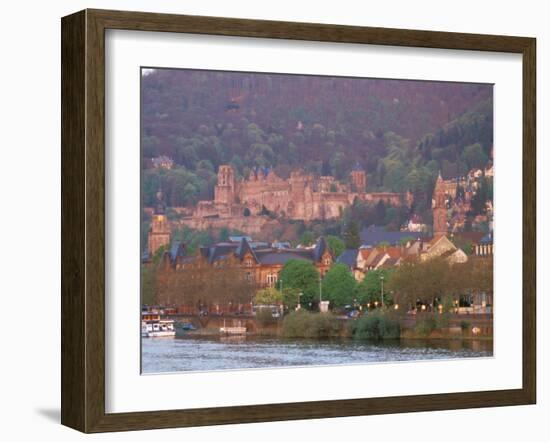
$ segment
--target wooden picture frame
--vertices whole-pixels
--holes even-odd
[[[529,404],[536,403],[536,153],[535,149],[536,119],[536,42],[533,38],[332,25],[98,10],[86,10],[62,18],[62,330],[62,424],[84,432],[99,432],[317,418]],[[523,328],[523,381],[521,389],[486,391],[275,404],[108,414],[105,410],[105,157],[105,35],[106,29],[152,31],[314,41],[515,53],[522,55],[523,77]]]

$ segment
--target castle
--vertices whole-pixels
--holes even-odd
[[[259,169],[251,172],[247,179],[237,179],[232,165],[220,165],[217,177],[214,199],[207,201],[199,201],[192,215],[182,219],[180,223],[188,227],[201,230],[226,227],[234,229],[250,234],[258,233],[265,224],[269,222],[269,218],[261,215],[271,214],[288,219],[306,221],[335,219],[342,216],[344,209],[352,205],[356,198],[361,201],[376,203],[380,201],[392,206],[412,203],[412,195],[386,192],[368,193],[366,173],[357,165],[351,170],[349,184],[342,183],[331,176],[322,176],[316,177],[301,170],[294,170],[288,179],[282,179],[271,169]]]

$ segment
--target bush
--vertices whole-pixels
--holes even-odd
[[[276,322],[276,318],[273,317],[273,314],[271,308],[259,308],[256,313],[256,320],[258,321],[260,325],[265,326],[271,323],[272,323]]]
[[[449,327],[450,321],[450,314],[448,313],[442,313],[437,315],[436,322],[436,328],[441,328],[439,329],[447,328]]]
[[[460,327],[462,331],[462,332],[466,332],[470,329],[471,325],[471,323],[467,321],[463,320],[460,323]]]
[[[401,330],[399,321],[397,319],[393,319],[388,316],[381,316],[379,323],[379,329],[382,339],[396,339],[400,338]]]
[[[396,319],[392,318],[387,314],[373,313],[362,317],[354,322],[352,329],[353,337],[359,339],[369,339],[373,340],[388,339],[398,339],[401,333],[400,322]]]
[[[437,323],[433,316],[429,316],[420,320],[416,322],[415,330],[416,334],[422,337],[427,337],[432,331],[436,329]]]
[[[312,313],[301,309],[285,316],[282,327],[282,333],[284,337],[291,338],[321,338],[336,337],[340,335],[340,326],[337,319],[331,313]]]

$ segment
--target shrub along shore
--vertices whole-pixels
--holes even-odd
[[[483,327],[480,323],[470,318],[465,318],[459,321],[456,317],[452,318],[449,314],[432,313],[413,318],[400,315],[391,310],[376,310],[354,319],[345,318],[330,312],[326,313],[311,312],[303,309],[286,314],[283,318],[273,318],[270,310],[260,311],[248,328],[247,334],[253,336],[276,337],[294,339],[324,339],[347,338],[362,340],[420,339],[492,339],[492,328]],[[213,325],[199,326],[196,330],[187,332],[188,336],[214,336],[219,335],[219,327]]]
[[[286,338],[302,338],[315,339],[338,338],[352,338],[362,340],[381,340],[405,338],[410,339],[482,339],[493,338],[489,333],[473,334],[471,322],[464,320],[460,322],[460,326],[450,326],[450,315],[435,313],[430,315],[426,315],[416,321],[413,327],[405,327],[403,318],[391,311],[375,311],[355,319],[344,319],[331,313],[314,313],[304,310],[300,310],[287,314],[277,327],[269,329],[271,333]],[[258,334],[264,334],[260,325]]]

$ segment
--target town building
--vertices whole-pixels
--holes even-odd
[[[386,244],[392,246],[401,245],[402,241],[409,240],[425,239],[429,236],[424,232],[417,232],[408,230],[396,231],[388,231],[382,226],[370,225],[372,226],[365,227],[361,230],[360,235],[361,245],[364,247],[374,247],[380,244]]]
[[[324,237],[320,237],[312,248],[295,248],[287,247],[281,243],[268,244],[264,242],[257,242],[248,237],[230,237],[229,241],[221,242],[208,246],[201,247],[195,256],[185,256],[182,243],[175,243],[172,248],[164,253],[162,262],[165,270],[171,271],[190,270],[196,267],[202,267],[206,266],[212,269],[221,268],[233,268],[241,270],[246,280],[258,288],[269,287],[281,288],[284,282],[279,280],[280,273],[286,263],[291,260],[298,260],[312,263],[322,278],[332,265],[334,260]]]
[[[160,155],[151,159],[152,164],[154,168],[171,169],[173,168],[174,162],[170,157],[164,155]]]
[[[492,256],[494,251],[493,242],[493,233],[477,232],[461,232],[451,235],[452,239],[456,239],[461,242],[468,244],[470,244],[472,254],[476,256]]]

